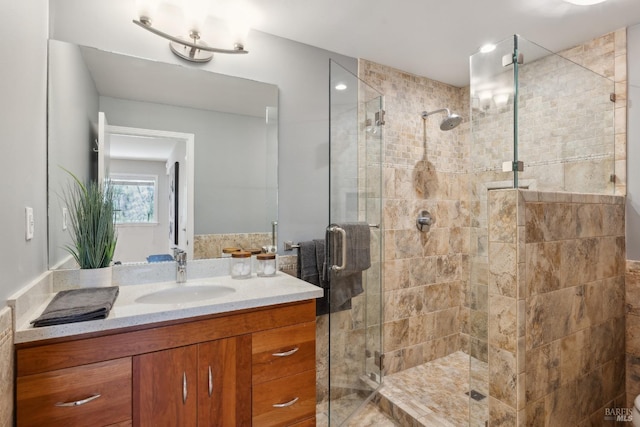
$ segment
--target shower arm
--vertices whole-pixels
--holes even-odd
[[[429,116],[434,114],[442,112],[446,112],[449,117],[451,114],[449,109],[447,108],[443,108],[431,112],[423,111],[422,114],[422,118],[425,119]]]

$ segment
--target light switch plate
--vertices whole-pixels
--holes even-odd
[[[32,239],[34,235],[34,219],[33,208],[29,207],[25,207],[25,239],[28,241]]]
[[[67,230],[68,226],[68,209],[67,207],[63,207],[62,210],[62,230],[65,231]]]

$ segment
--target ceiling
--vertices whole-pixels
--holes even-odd
[[[555,52],[574,46],[620,28],[640,23],[640,0],[611,0],[594,6],[577,6],[558,0],[397,0],[390,1],[370,0],[329,0],[313,1],[291,0],[247,0],[257,12],[257,20],[251,28],[349,56],[369,60],[460,87],[469,85],[469,56],[475,53],[484,43],[501,41],[517,33],[528,40]]]

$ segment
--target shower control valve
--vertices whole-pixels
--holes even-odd
[[[426,210],[421,210],[418,215],[418,217],[416,221],[416,225],[419,231],[428,231],[430,226],[433,224],[433,219],[430,213]]]

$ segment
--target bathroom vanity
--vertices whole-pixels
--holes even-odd
[[[25,328],[16,331],[16,393],[17,425],[111,426],[202,425],[210,426],[249,425],[263,426],[282,425],[315,426],[315,296],[322,290],[288,276],[272,282],[256,278],[229,285],[239,287],[236,293],[213,300],[183,304],[158,305],[138,304],[141,314],[133,316],[129,311],[143,289],[137,286],[123,286],[109,319],[43,328]],[[255,295],[248,301],[242,296],[248,293]]]

